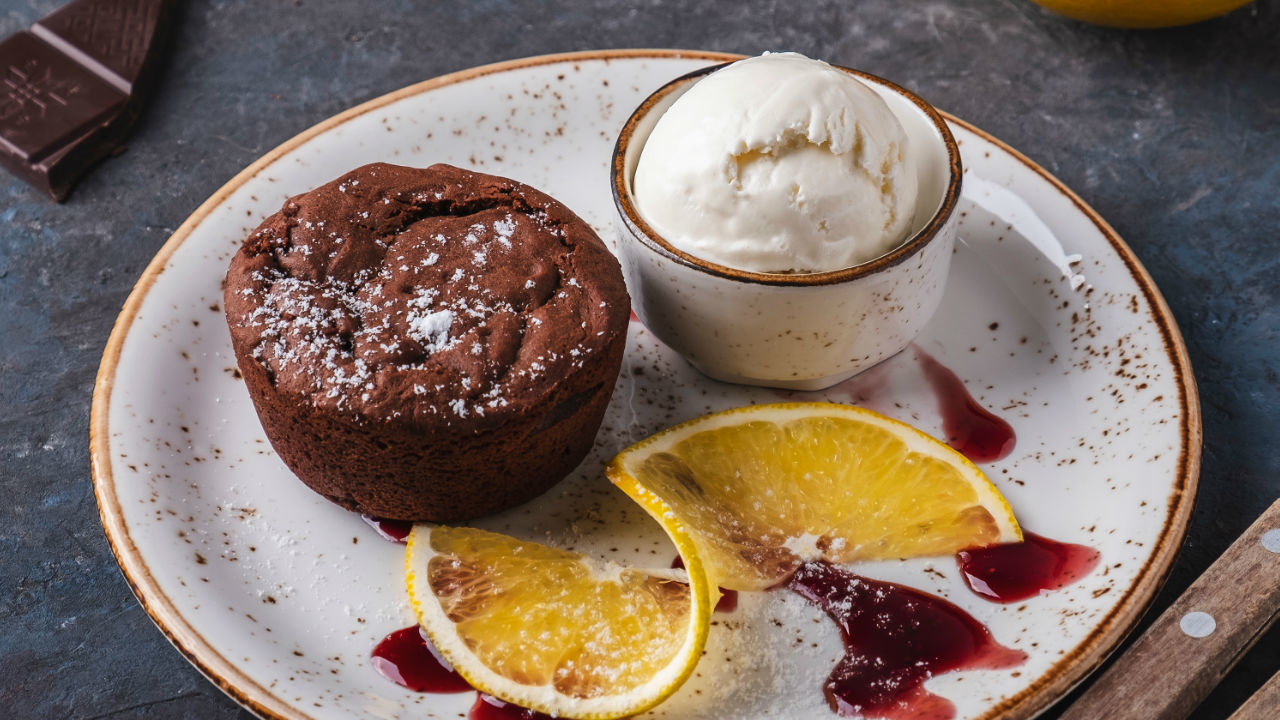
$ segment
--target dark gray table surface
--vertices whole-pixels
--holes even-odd
[[[1186,340],[1203,404],[1204,452],[1199,495],[1188,539],[1148,621],[1213,561],[1280,492],[1280,63],[1280,0],[1264,0],[1221,18],[1182,29],[1139,32],[1096,28],[1054,16],[1023,0],[722,2],[569,0],[551,3],[486,0],[471,3],[353,2],[346,0],[192,0],[183,13],[159,90],[123,155],[101,164],[61,206],[0,172],[0,638],[0,716],[30,718],[250,718],[202,676],[162,637],[130,592],[105,541],[92,491],[87,444],[91,391],[103,348],[121,304],[151,257],[193,209],[244,166],[289,137],[344,108],[433,75],[520,56],[594,48],[675,47],[744,52],[792,49],[891,78],[1018,148],[1071,186],[1125,237],[1162,289]],[[1280,667],[1280,631],[1271,630],[1193,717],[1224,718]],[[61,0],[2,0],[0,35],[9,35],[54,9]]]

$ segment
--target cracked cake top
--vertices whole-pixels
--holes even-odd
[[[586,223],[548,195],[514,181],[439,164],[422,170],[378,163],[364,166],[310,192],[292,198],[250,235],[230,265],[225,296],[230,328],[236,340],[266,372],[277,391],[307,399],[311,404],[367,420],[402,418],[429,424],[468,425],[488,416],[524,413],[554,391],[558,382],[592,362],[627,325],[630,303],[614,258]]]

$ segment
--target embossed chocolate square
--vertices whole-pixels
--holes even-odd
[[[47,45],[29,32],[21,32],[0,43],[0,66],[4,73],[0,85],[0,142],[20,159],[33,164],[89,131],[97,124],[120,110],[129,96],[60,52],[51,52]]]
[[[70,3],[31,27],[0,42],[0,164],[60,202],[75,179],[95,162],[122,149],[121,141],[134,121],[155,67],[155,48],[171,14],[172,0],[80,0]]]

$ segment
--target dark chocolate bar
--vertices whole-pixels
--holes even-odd
[[[35,24],[29,32],[20,32],[0,42],[0,164],[60,202],[76,178],[97,161],[124,148],[121,142],[136,119],[156,72],[155,58],[174,5],[173,0],[76,0]]]

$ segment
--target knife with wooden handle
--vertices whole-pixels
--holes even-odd
[[[1280,614],[1280,500],[1276,501],[1210,566],[1086,692],[1061,715],[1060,720],[1147,720],[1153,718],[1172,720],[1188,716]],[[1266,717],[1280,717],[1280,709],[1272,707]]]

